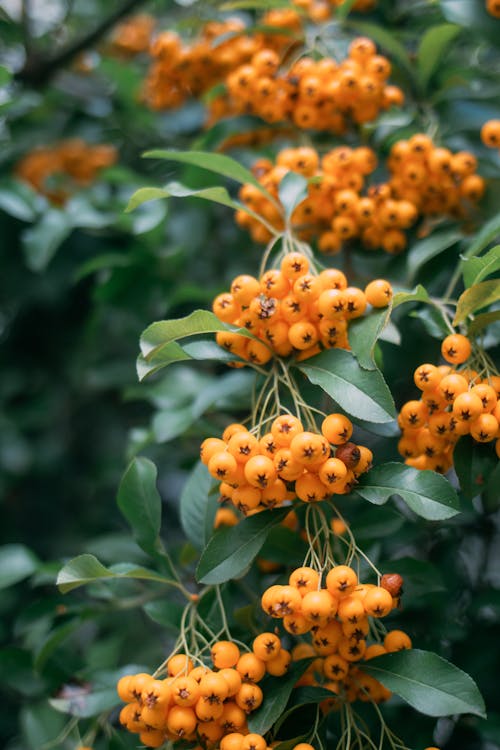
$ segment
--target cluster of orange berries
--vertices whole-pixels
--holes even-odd
[[[288,414],[280,415],[273,420],[269,431],[259,439],[241,424],[230,424],[224,432],[221,438],[209,437],[202,442],[200,455],[202,462],[206,465],[211,476],[220,481],[220,500],[231,504],[246,516],[264,509],[282,506],[297,498],[307,503],[319,502],[335,494],[348,494],[359,477],[371,467],[373,455],[369,449],[350,441],[353,427],[349,419],[341,414],[334,413],[329,415],[323,420],[320,433],[306,431],[297,417]]]
[[[360,37],[351,42],[348,57],[339,63],[328,56],[316,62],[312,57],[303,56],[284,71],[279,53],[266,47],[255,53],[249,62],[239,66],[228,75],[226,80],[227,90],[227,111],[237,114],[244,113],[257,115],[267,122],[273,123],[288,121],[300,128],[322,130],[342,134],[346,132],[350,121],[360,124],[375,120],[381,110],[403,103],[403,93],[398,87],[386,85],[391,71],[390,61],[377,53],[375,44],[368,38]]]
[[[275,166],[270,159],[260,159],[253,165],[253,172],[264,188],[278,201],[280,182],[289,171],[297,172],[309,180],[307,198],[298,205],[292,214],[291,221],[294,230],[301,239],[317,239],[318,250],[327,254],[337,254],[345,242],[359,238],[367,249],[383,248],[388,253],[400,253],[407,243],[404,231],[414,223],[418,215],[417,207],[409,200],[395,198],[388,184],[374,185],[366,189],[366,179],[377,167],[377,158],[373,150],[367,147],[353,148],[342,145],[320,156],[315,149],[309,147],[287,148],[278,153]],[[243,203],[277,229],[283,229],[283,219],[278,206],[274,205],[257,187],[246,183],[238,193]],[[241,209],[235,215],[238,224],[249,231],[256,242],[267,242],[270,238],[270,231],[255,218]]]
[[[156,22],[151,15],[145,13],[134,15],[118,25],[113,31],[109,45],[109,54],[124,58],[130,58],[148,51]]]
[[[500,0],[486,0],[486,9],[489,14],[496,18],[500,18]]]
[[[36,148],[25,156],[16,166],[15,173],[17,177],[31,185],[38,192],[45,195],[53,204],[62,205],[76,188],[89,185],[95,178],[99,171],[114,164],[117,158],[117,151],[112,145],[106,144],[91,145],[80,139],[69,139],[50,147]]]
[[[481,139],[484,144],[485,145],[490,148],[496,148],[500,150],[500,120],[489,120],[483,124],[480,133]]]
[[[406,231],[413,225],[419,216],[440,214],[458,216],[465,215],[470,204],[479,200],[484,192],[484,181],[475,171],[477,162],[473,155],[465,151],[454,153],[444,148],[437,148],[427,135],[417,134],[409,139],[396,142],[392,148],[387,164],[391,176],[388,182],[366,186],[366,181],[377,167],[377,157],[369,147],[352,148],[345,146],[338,147],[321,156],[311,147],[287,148],[278,153],[275,165],[270,159],[259,159],[253,166],[254,176],[277,202],[280,182],[289,171],[297,172],[309,180],[307,198],[296,207],[291,218],[292,225],[299,237],[310,240],[316,237],[319,251],[331,254],[338,253],[345,242],[357,239],[369,250],[381,248],[394,255],[403,251],[407,243]],[[239,193],[242,203],[277,229],[283,229],[283,220],[279,207],[253,185],[245,183]],[[256,242],[268,242],[271,236],[270,231],[254,217],[240,209],[235,217],[238,224],[249,231]]]
[[[184,44],[179,35],[171,31],[161,32],[152,40],[150,51],[153,61],[143,87],[143,98],[150,107],[157,110],[174,108],[182,105],[187,98],[199,96],[224,79],[235,68],[248,62],[257,51],[264,48],[280,52],[291,44],[289,35],[301,34],[301,19],[294,9],[272,10],[263,16],[261,24],[276,28],[275,32],[253,34],[245,34],[245,24],[238,18],[230,18],[224,21],[206,23],[197,39],[190,44]],[[278,32],[282,28],[286,34]],[[215,106],[212,115],[217,112]]]
[[[406,402],[400,410],[398,422],[403,433],[398,445],[399,451],[407,464],[419,469],[429,469],[443,473],[450,469],[453,464],[453,450],[460,437],[467,434],[480,443],[487,443],[496,440],[495,449],[500,459],[500,376],[496,375],[481,380],[475,370],[467,369],[460,370],[446,365],[421,364],[414,372],[414,382],[422,392],[420,399]],[[442,343],[442,353],[445,360],[451,364],[464,364],[471,354],[471,346],[468,338],[460,334],[449,334]]]
[[[124,676],[117,684],[118,695],[127,704],[120,713],[120,721],[129,731],[140,735],[140,742],[149,747],[158,747],[168,740],[197,741],[203,746],[220,743],[220,750],[267,750],[267,744],[261,736],[248,732],[247,717],[262,704],[263,692],[258,684],[266,674],[277,676],[285,674],[291,661],[291,653],[282,647],[280,639],[273,633],[262,633],[254,639],[251,651],[241,653],[237,644],[231,641],[216,641],[211,649],[212,669],[202,664],[195,667],[192,660],[184,653],[178,653],[167,661],[167,678],[158,680],[146,673]]]
[[[338,565],[329,570],[325,579],[325,586],[321,586],[321,575],[311,567],[300,567],[292,572],[287,585],[273,585],[264,592],[261,601],[262,609],[272,617],[281,619],[285,630],[295,636],[311,633],[311,642],[301,642],[292,649],[292,659],[313,658],[313,662],[298,683],[302,685],[322,685],[335,695],[322,706],[327,710],[341,701],[351,702],[356,700],[380,702],[390,698],[390,692],[376,680],[359,667],[360,662],[386,653],[412,648],[412,643],[407,634],[399,630],[388,631],[383,639],[368,645],[367,640],[373,630],[370,618],[378,620],[387,616],[400,602],[403,580],[398,574],[387,574],[381,577],[380,585],[359,583],[357,573],[350,566]]]
[[[467,151],[453,152],[446,148],[436,146],[430,137],[419,132],[407,140],[400,140],[392,146],[387,163],[391,176],[388,184],[394,197],[401,200],[407,200],[414,204],[420,214],[429,215],[448,215],[460,217],[466,215],[468,206],[480,200],[484,192],[485,180],[476,173],[477,161],[474,155]]]
[[[220,346],[244,360],[259,365],[266,364],[274,354],[282,358],[297,353],[299,359],[305,359],[325,349],[335,347],[349,348],[347,328],[350,321],[363,315],[369,304],[375,307],[387,306],[392,298],[392,288],[386,280],[375,280],[369,283],[364,291],[348,284],[345,274],[336,268],[325,269],[317,275],[310,271],[308,257],[296,251],[285,255],[278,269],[269,269],[259,278],[245,274],[234,277],[229,292],[219,294],[213,301],[213,311],[220,321],[247,329],[255,338],[230,331],[216,333],[216,341]]]
[[[341,7],[345,2],[345,0],[293,0],[293,4],[303,10],[312,21],[319,23],[329,19],[336,8]],[[351,10],[358,12],[366,12],[372,10],[376,4],[376,0],[355,0]]]

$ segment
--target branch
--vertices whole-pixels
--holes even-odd
[[[44,56],[34,51],[27,51],[26,61],[22,69],[15,74],[15,79],[24,84],[36,88],[40,88],[46,85],[53,76],[82,52],[93,46],[116,24],[125,16],[131,13],[134,9],[149,0],[126,0],[123,6],[107,17],[94,29],[79,39],[73,42],[51,57]]]

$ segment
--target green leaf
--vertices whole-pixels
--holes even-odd
[[[479,690],[470,676],[449,662],[434,653],[415,649],[410,649],[377,657],[363,664],[363,670],[375,677],[387,688],[401,697],[414,708],[424,714],[435,717],[469,713],[485,718],[485,706]]]
[[[370,370],[376,370],[377,368],[374,360],[374,356],[376,344],[390,319],[392,306],[373,311],[369,314],[350,322],[348,334],[349,338],[349,342],[352,351],[362,368]]]
[[[71,635],[80,627],[82,623],[80,618],[73,618],[73,619],[53,629],[48,635],[36,652],[34,660],[34,667],[37,672],[41,673],[47,661],[57,649],[59,645]]]
[[[289,507],[271,510],[266,510],[244,519],[235,526],[216,531],[201,556],[196,573],[197,581],[203,584],[219,584],[241,576],[254,559],[261,549],[270,530],[284,519],[292,508]]]
[[[224,3],[218,8],[222,11],[259,9],[264,10],[268,10],[271,8],[289,8],[289,0],[232,0]]]
[[[178,197],[195,197],[214,202],[227,206],[234,209],[238,209],[242,206],[231,198],[225,187],[216,186],[197,190],[193,190],[179,183],[172,182],[167,184],[164,188],[140,188],[132,195],[125,210],[128,213],[147,202],[163,198]]]
[[[493,512],[497,510],[500,504],[500,495],[497,488],[500,486],[500,462],[496,462],[498,463],[487,479],[487,483],[484,492],[484,505],[486,512]]]
[[[425,288],[420,284],[418,284],[413,291],[407,292],[399,292],[394,295],[393,302],[393,308],[395,308],[402,304],[409,302],[428,302],[430,298]]]
[[[7,68],[3,65],[0,65],[0,86],[4,86],[10,82],[12,78],[12,72]]]
[[[455,228],[432,233],[430,236],[418,242],[412,246],[407,255],[407,265],[409,276],[409,282],[412,283],[421,267],[430,260],[438,255],[451,246],[457,243],[463,238],[463,234]]]
[[[464,265],[468,259],[479,254],[483,249],[497,238],[500,234],[500,213],[498,213],[485,223],[480,231],[476,235],[474,240],[464,254],[465,256]]]
[[[484,0],[440,0],[440,5],[442,13],[446,20],[464,27],[469,35],[476,33],[481,36],[485,36],[495,43],[499,44],[499,36],[500,22],[496,20],[493,16],[487,13]]]
[[[168,344],[146,359],[140,354],[137,359],[136,367],[139,380],[142,381],[146,377],[176,362],[191,360],[213,360],[225,363],[241,359],[218,346],[214,340],[198,340],[196,341],[187,343],[182,346],[174,342]]]
[[[341,349],[330,349],[310,358],[306,362],[295,365],[313,384],[318,385],[345,411],[352,416],[371,422],[385,422],[392,421],[395,417],[395,409],[393,400],[389,390],[379,370],[366,370],[362,369],[353,355],[348,351]]]
[[[32,551],[24,545],[20,544],[8,544],[0,547],[0,589],[6,588],[26,578],[31,575],[36,571],[38,564],[38,560]]]
[[[468,435],[461,437],[455,447],[453,455],[454,467],[458,477],[462,493],[467,500],[471,500],[482,492],[488,479],[498,463],[496,455],[489,444],[479,444]]]
[[[488,276],[494,273],[500,269],[500,245],[497,245],[482,256],[468,258],[463,262],[462,267],[464,282],[466,289],[481,281]]]
[[[312,659],[302,659],[296,662],[292,662],[286,675],[278,678],[274,677],[269,677],[265,679],[261,685],[265,696],[262,704],[256,711],[251,713],[248,719],[248,724],[250,732],[264,735],[283,714],[293,689],[297,681],[303,674],[312,662]]]
[[[495,310],[493,311],[477,315],[471,322],[468,326],[468,333],[472,336],[476,335],[485,328],[499,320],[500,320],[500,310]]]
[[[288,171],[281,180],[278,189],[278,193],[280,201],[285,210],[285,218],[289,220],[295,208],[307,198],[308,194],[308,183],[305,177],[292,171]]]
[[[335,13],[336,18],[340,20],[344,19],[348,16],[352,9],[356,1],[357,0],[344,0],[341,5],[338,6]]]
[[[362,477],[355,491],[359,496],[377,505],[383,504],[393,495],[398,495],[418,515],[429,520],[443,520],[452,517],[460,512],[460,507],[458,497],[446,478],[432,471],[420,470],[395,462],[390,462],[375,467]]]
[[[287,707],[277,722],[276,728],[279,729],[290,715],[295,711],[302,706],[312,704],[318,705],[323,701],[332,698],[332,692],[327,689],[322,687],[306,686],[302,686],[293,690]]]
[[[382,568],[382,572],[389,573],[398,573],[404,578],[404,593],[403,602],[405,609],[412,606],[418,598],[428,597],[431,594],[445,591],[445,587],[441,571],[431,563],[425,560],[421,560],[410,557],[403,557],[392,561]]]
[[[481,282],[472,286],[464,291],[459,298],[456,310],[455,318],[452,324],[457,325],[465,321],[468,316],[483,308],[500,300],[500,284],[498,279]]]
[[[207,333],[215,333],[221,331],[233,331],[253,338],[245,328],[241,329],[223,323],[211,312],[204,310],[197,310],[182,319],[160,321],[153,323],[145,329],[140,338],[140,346],[143,357],[150,361],[153,356],[157,358],[164,348],[173,342],[186,337]]]
[[[461,27],[453,24],[446,23],[431,27],[424,35],[419,46],[417,54],[417,67],[421,85],[425,91],[432,76],[439,66],[448,48],[457,35],[462,31]]]
[[[40,221],[32,227],[24,231],[21,236],[21,240],[28,268],[33,271],[38,272],[43,271],[49,263],[59,248],[72,231],[72,224],[68,216],[64,211],[51,208],[46,210]]]
[[[177,635],[179,633],[182,617],[184,610],[184,606],[169,599],[162,598],[161,600],[157,600],[146,603],[143,608],[150,619],[164,627],[172,631]]]
[[[33,222],[37,216],[37,204],[41,198],[30,187],[22,182],[15,180],[7,180],[2,182],[0,189],[0,208],[8,214],[22,221],[29,222]]]
[[[161,443],[168,442],[181,435],[193,424],[196,418],[190,405],[174,409],[170,408],[165,410],[158,411],[154,416],[152,422],[152,428],[154,436],[157,442]]]
[[[213,528],[213,519],[217,502],[217,495],[209,493],[215,484],[205,465],[200,461],[195,466],[184,485],[180,498],[180,519],[182,527],[187,537],[195,547],[200,548],[205,546]],[[212,516],[211,529],[208,528],[207,516]]]
[[[200,151],[151,150],[145,153],[143,157],[175,161],[191,165],[208,170],[222,176],[231,178],[241,184],[250,183],[276,205],[275,200],[255,177],[251,171],[247,169],[236,160],[224,154]]]
[[[153,555],[159,551],[159,534],[161,523],[161,499],[156,487],[157,469],[154,463],[148,459],[140,457],[133,459],[125,471],[118,490],[117,500],[118,506],[130,525],[138,545],[148,553]]]
[[[85,553],[74,558],[64,566],[59,572],[56,583],[63,594],[84,585],[107,579],[128,579],[148,580],[166,584],[171,583],[171,579],[166,578],[155,572],[142,567],[124,563],[108,568],[103,565],[95,556]]]

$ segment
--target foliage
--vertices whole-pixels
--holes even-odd
[[[0,2],[1,182],[3,376],[0,391],[0,459],[5,535],[0,549],[2,713],[0,732],[7,750],[91,747],[99,750],[137,747],[141,741],[120,726],[116,684],[126,675],[152,671],[172,651],[189,651],[210,664],[208,643],[218,638],[246,644],[276,625],[260,607],[260,597],[271,585],[283,585],[304,560],[324,573],[343,562],[354,565],[361,581],[380,584],[383,573],[404,577],[404,594],[389,623],[411,635],[412,648],[361,662],[361,673],[395,695],[385,706],[358,700],[333,712],[324,677],[309,683],[311,660],[294,660],[287,674],[262,679],[263,706],[249,714],[248,726],[284,750],[309,741],[314,748],[375,746],[466,750],[500,748],[500,708],[494,670],[500,612],[496,555],[500,495],[498,450],[472,432],[460,438],[444,463],[405,452],[401,448],[402,417],[417,398],[412,374],[424,364],[442,365],[441,341],[458,330],[474,343],[467,364],[448,362],[457,371],[498,372],[499,320],[500,153],[480,135],[485,122],[500,120],[498,89],[500,22],[488,14],[483,0],[366,3],[300,3],[299,21],[279,29],[279,13],[291,11],[289,2],[201,3],[125,2],[115,10],[102,0],[72,3],[59,0],[51,4]],[[217,529],[222,486],[199,458],[199,443],[241,420],[263,434],[281,409],[300,415],[306,430],[320,434],[323,415],[341,413],[353,423],[356,443],[375,459],[327,500],[307,504],[296,487],[292,504],[247,516],[226,498],[223,506],[239,523]],[[424,132],[438,149],[473,155],[473,172],[453,176],[457,202],[433,212],[408,192],[392,200],[417,200],[417,218],[402,229],[386,226],[383,233],[402,231],[406,248],[369,249],[359,228],[329,255],[321,253],[322,220],[304,229],[304,209],[321,190],[321,172],[275,166],[279,155],[300,145],[323,156],[343,147],[372,149],[378,162],[355,195],[375,200],[369,188],[401,177],[392,166],[399,143]],[[379,99],[371,117],[346,115],[345,129],[302,128],[299,120],[268,121],[265,108],[239,107],[229,75],[266,41],[290,65],[302,53],[344,61],[353,38],[369,36],[391,65],[389,83],[404,92],[404,101]],[[295,345],[282,355],[237,318],[221,319],[214,301],[243,273],[261,277],[294,251],[303,254],[318,273],[335,266],[357,290],[375,279],[388,279],[394,291],[390,304],[346,320],[349,349],[325,339],[303,356]],[[154,105],[154,74],[172,76],[171,57],[149,52],[149,41],[165,30],[180,34],[179,56],[203,42],[210,54],[189,80],[183,66],[176,70],[177,106]],[[237,352],[218,346],[226,333],[245,338]],[[297,639],[279,624],[283,652],[291,651]],[[101,147],[116,149],[116,160],[103,158]],[[442,411],[451,415],[456,393]],[[265,179],[275,168],[280,180]]]

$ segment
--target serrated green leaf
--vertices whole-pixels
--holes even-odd
[[[483,308],[500,300],[500,284],[499,280],[489,280],[475,284],[463,292],[458,300],[455,317],[452,325],[457,325],[465,321],[468,316]]]
[[[415,243],[410,249],[407,254],[407,265],[409,276],[409,283],[413,283],[417,273],[423,265],[462,239],[463,235],[457,228],[451,228],[438,232],[434,232],[428,237]]]
[[[374,359],[375,348],[377,342],[389,321],[392,309],[392,305],[385,308],[374,310],[369,314],[350,322],[348,334],[351,350],[362,368],[370,370],[377,369]]]
[[[56,583],[63,594],[81,586],[101,580],[126,578],[155,581],[160,583],[169,584],[172,580],[145,568],[125,563],[107,568],[94,556],[86,553],[73,558],[59,572]]]
[[[207,516],[212,515],[212,530],[213,528],[213,518],[217,504],[217,494],[211,494],[214,482],[205,465],[198,462],[187,478],[180,496],[180,519],[182,527],[187,537],[195,547],[202,548],[208,543],[209,531],[207,521]]]
[[[149,554],[154,555],[159,549],[159,534],[161,523],[161,498],[156,487],[157,469],[154,463],[148,459],[141,457],[132,459],[123,476],[118,489],[117,502],[119,508],[130,525],[135,539],[140,547]]]
[[[424,90],[425,90],[432,76],[439,66],[448,48],[457,35],[462,31],[461,27],[453,24],[446,23],[431,27],[422,37],[417,54],[417,67],[421,85]]]
[[[275,200],[255,177],[251,171],[244,167],[241,163],[230,157],[224,154],[202,151],[181,151],[157,149],[144,153],[143,156],[147,158],[151,158],[174,161],[191,165],[208,170],[222,176],[231,178],[241,184],[250,183],[276,205]]]
[[[468,258],[463,262],[462,267],[464,282],[466,289],[481,281],[488,276],[496,272],[500,269],[500,245],[497,245],[481,256],[477,256]]]
[[[353,354],[343,349],[330,349],[299,364],[294,365],[314,384],[320,386],[344,411],[353,416],[369,422],[382,423],[392,421],[395,417],[395,409],[393,400],[389,390],[379,370],[366,370],[361,368]]]
[[[219,584],[238,577],[242,575],[260,551],[271,528],[281,522],[291,509],[290,507],[271,510],[266,510],[244,519],[235,526],[218,530],[212,537],[202,554],[196,572],[196,577],[199,582],[205,584]]]
[[[410,302],[428,302],[430,298],[425,288],[419,283],[414,290],[407,292],[403,291],[395,294],[393,300],[393,308],[395,308],[402,304]]]
[[[21,544],[8,544],[0,547],[0,590],[15,584],[33,574],[36,570],[38,565],[38,561],[34,553],[27,547]]]
[[[376,678],[387,688],[398,695],[420,712],[432,717],[469,713],[485,718],[485,707],[481,695],[475,683],[469,675],[433,652],[412,649],[380,656],[364,663],[362,669]]]
[[[377,505],[384,504],[392,495],[398,495],[418,515],[429,520],[442,520],[453,517],[460,512],[460,505],[456,493],[444,476],[428,470],[423,471],[395,462],[390,462],[375,467],[361,477],[359,484],[355,487],[355,492],[364,499]]]
[[[283,177],[279,183],[278,192],[280,203],[284,207],[286,220],[289,220],[295,208],[307,198],[308,194],[308,182],[302,175],[292,171],[288,171]]]
[[[293,689],[297,681],[303,674],[312,662],[312,659],[303,659],[296,662],[292,662],[286,675],[278,678],[274,677],[266,677],[262,684],[262,688],[265,696],[263,702],[259,708],[250,714],[248,721],[248,725],[251,732],[264,735],[283,714]]]

